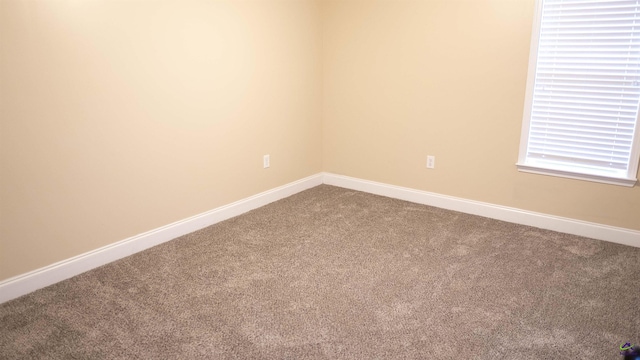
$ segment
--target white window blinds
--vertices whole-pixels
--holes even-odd
[[[537,47],[532,46],[532,59],[535,63],[533,86],[530,72],[528,95],[523,132],[523,143],[518,164],[521,170],[548,169],[559,175],[590,175],[595,181],[606,178],[623,179],[623,185],[634,185],[638,165],[637,124],[640,95],[640,0],[542,0],[542,6],[539,10],[539,28],[534,33],[534,46],[537,34]]]

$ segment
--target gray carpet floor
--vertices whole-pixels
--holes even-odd
[[[0,359],[189,359],[193,358],[220,359],[622,359],[617,348],[624,342],[640,343],[640,249],[473,216],[330,186],[322,185],[0,305]]]

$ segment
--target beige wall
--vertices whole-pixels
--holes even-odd
[[[1,1],[0,13],[0,280],[5,279],[188,217],[316,173],[321,172],[321,35],[319,5],[316,1],[110,1]],[[262,169],[262,154],[271,154],[271,169]]]
[[[640,230],[640,187],[629,188],[519,173],[516,168],[534,0],[353,0],[155,1],[1,1],[0,9],[0,281],[301,178],[322,170],[406,187],[632,229]],[[425,170],[426,154],[436,155],[436,170]],[[262,170],[262,154],[271,153],[272,168]]]
[[[325,1],[323,9],[323,166],[325,171],[443,194],[631,229],[640,230],[640,186],[631,188],[522,173],[516,170],[523,109],[534,0],[482,0],[350,1]],[[425,168],[427,154],[436,155],[436,168],[432,171]]]

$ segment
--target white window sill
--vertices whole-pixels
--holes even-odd
[[[632,178],[625,178],[613,177],[604,175],[586,174],[569,171],[565,170],[548,168],[517,163],[516,165],[519,171],[524,172],[537,174],[554,176],[573,179],[589,181],[622,186],[633,187],[636,183],[638,179]]]

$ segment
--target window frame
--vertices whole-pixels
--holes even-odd
[[[531,37],[530,49],[524,107],[518,161],[516,164],[518,171],[537,174],[555,176],[559,177],[632,187],[637,183],[638,171],[640,160],[640,110],[637,115],[627,173],[627,177],[617,177],[579,172],[577,168],[546,167],[527,162],[527,154],[533,104],[533,99],[537,65],[539,42],[541,30],[543,7],[544,0],[536,0],[536,6],[534,14],[534,19]]]

